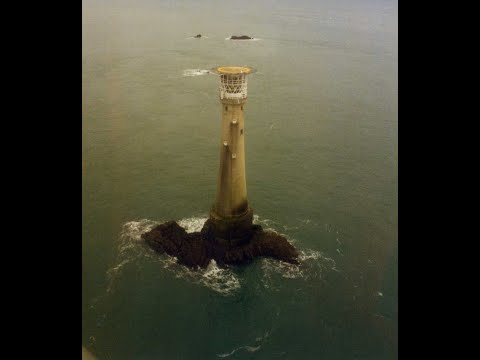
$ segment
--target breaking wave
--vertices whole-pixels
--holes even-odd
[[[187,69],[183,71],[183,76],[188,77],[198,76],[205,75],[210,73],[210,70],[204,69]]]
[[[178,263],[176,258],[165,254],[159,255],[147,246],[142,243],[141,234],[147,232],[157,225],[161,223],[146,219],[136,221],[131,221],[124,224],[120,235],[116,262],[107,272],[108,285],[107,288],[107,293],[113,292],[115,283],[120,277],[126,266],[130,264],[139,266],[143,261],[152,261],[158,263],[164,269],[174,274],[174,276],[198,285],[204,286],[222,295],[227,296],[232,294],[241,287],[240,282],[236,274],[229,267],[220,268],[213,259],[206,269],[192,270]],[[193,217],[179,220],[178,224],[186,229],[188,233],[200,231],[208,217]]]
[[[206,270],[202,275],[200,282],[207,287],[215,291],[224,295],[228,295],[241,287],[239,280],[229,269],[222,269],[217,266],[216,261],[212,259]]]
[[[115,285],[125,269],[131,266],[141,266],[147,261],[159,264],[161,268],[172,273],[176,277],[197,285],[203,286],[223,296],[230,296],[236,294],[241,287],[241,280],[235,271],[235,267],[219,267],[213,259],[206,269],[192,270],[178,263],[176,258],[164,254],[160,255],[143,243],[141,235],[162,222],[145,219],[136,221],[131,221],[124,224],[121,231],[117,247],[117,256],[114,264],[107,272],[107,293],[114,292]],[[325,271],[338,271],[334,260],[326,256],[321,252],[310,249],[301,249],[300,254],[300,265],[291,264],[267,258],[261,259],[261,271],[260,280],[266,289],[274,289],[281,285],[281,279],[298,279],[307,280],[313,278],[321,278]],[[189,233],[200,231],[207,220],[208,216],[199,216],[181,219],[177,222]],[[254,223],[262,225],[266,230],[275,231],[283,226],[274,221],[254,215]],[[283,233],[291,243],[297,242]]]
[[[187,233],[198,232],[200,232],[204,224],[208,219],[208,217],[193,217],[189,218],[183,219],[177,222],[179,225],[185,229]]]

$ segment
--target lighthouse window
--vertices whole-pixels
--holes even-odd
[[[228,106],[225,106],[225,111],[229,110],[228,109]]]
[[[243,129],[241,129],[240,132],[241,135],[243,135]]]
[[[241,106],[241,110],[243,111],[243,106]]]

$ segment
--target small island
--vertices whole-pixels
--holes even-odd
[[[236,36],[234,35],[230,37],[230,40],[252,40],[253,38],[246,35]]]
[[[194,38],[200,38],[203,36],[200,34],[196,34],[198,35],[194,36]]]
[[[213,258],[220,267],[229,264],[238,265],[250,262],[257,257],[267,257],[277,259],[289,263],[298,264],[298,252],[288,241],[285,237],[272,231],[264,231],[260,225],[252,225],[249,236],[241,242],[230,242],[216,236],[212,220],[208,219],[200,232],[187,233],[176,221],[170,221],[158,225],[150,231],[141,235],[142,239],[153,249],[160,254],[164,253],[177,258],[177,262],[191,268],[206,268]]]

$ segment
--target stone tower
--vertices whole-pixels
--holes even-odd
[[[212,71],[220,77],[220,100],[222,108],[220,147],[220,162],[217,183],[216,199],[210,213],[210,218],[214,226],[215,236],[234,244],[246,239],[251,235],[253,212],[248,203],[245,167],[245,134],[244,109],[247,98],[247,75],[254,72],[253,68],[240,66],[220,66]]]

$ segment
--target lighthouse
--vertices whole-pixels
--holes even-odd
[[[209,218],[204,224],[200,232],[189,233],[175,221],[169,221],[155,227],[141,236],[155,251],[177,257],[176,261],[192,268],[207,267],[212,259],[219,264],[244,264],[258,257],[268,257],[294,264],[299,264],[297,251],[289,242],[286,237],[273,231],[265,230],[258,224],[253,225],[253,211],[248,203],[245,166],[245,122],[244,113],[247,96],[247,75],[254,73],[254,68],[243,66],[220,66],[209,72],[219,75],[221,112],[219,147],[219,166],[216,197],[211,209]]]
[[[230,244],[237,244],[248,238],[251,234],[253,211],[248,204],[245,165],[245,125],[244,112],[247,99],[247,75],[254,73],[254,68],[243,66],[221,66],[213,69],[213,73],[219,75],[220,81],[219,94],[221,106],[220,157],[217,185],[216,198],[210,213],[210,217],[216,237],[225,240]]]

